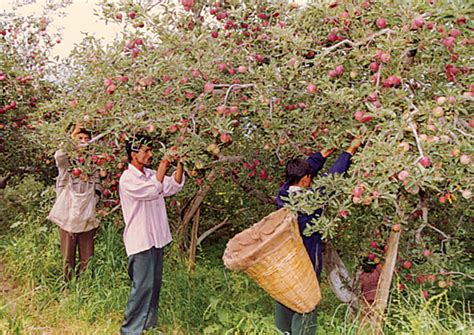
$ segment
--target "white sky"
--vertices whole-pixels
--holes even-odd
[[[105,21],[99,21],[98,17],[94,15],[94,9],[98,9],[97,5],[102,0],[73,0],[72,4],[67,6],[65,10],[66,16],[62,17],[50,17],[52,26],[56,32],[59,28],[63,28],[62,33],[61,43],[56,45],[52,51],[53,56],[57,55],[63,58],[68,56],[74,45],[79,43],[84,38],[82,32],[88,33],[100,38],[104,38],[106,42],[111,41],[116,34],[120,31],[120,25],[109,22],[106,26]],[[44,5],[48,2],[53,2],[58,0],[35,0],[36,3],[24,5],[14,12],[23,15],[40,14]],[[25,0],[0,0],[0,11],[11,11],[14,3],[27,3],[33,1]]]
[[[106,43],[112,40],[115,35],[120,31],[120,25],[110,22],[107,26],[104,21],[99,21],[98,17],[94,15],[94,9],[98,9],[97,5],[102,0],[71,0],[72,4],[68,5],[64,11],[67,14],[63,17],[57,16],[48,18],[52,20],[51,24],[55,31],[61,28],[62,37],[60,44],[55,45],[52,51],[53,56],[58,56],[62,58],[67,57],[72,50],[75,44],[77,44],[84,38],[82,32],[91,34],[98,38],[103,38]],[[18,15],[28,15],[35,14],[40,15],[45,4],[48,3],[58,3],[62,0],[0,0],[0,11],[11,11],[14,3],[26,4],[15,11]],[[306,2],[306,0],[289,0],[301,4]]]

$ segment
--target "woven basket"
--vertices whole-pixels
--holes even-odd
[[[312,311],[320,303],[321,293],[313,266],[302,242],[298,229],[296,216],[291,214],[288,209],[283,208],[265,217],[265,218],[251,227],[238,234],[228,242],[223,258],[225,266],[232,270],[242,270],[248,275],[273,298],[285,306],[298,313],[306,313]]]

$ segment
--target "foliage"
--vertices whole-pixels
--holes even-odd
[[[26,17],[16,16],[12,13],[0,13],[1,20],[0,29],[0,136],[0,151],[1,157],[0,172],[2,176],[28,172],[36,172],[44,170],[49,161],[42,143],[36,134],[37,123],[41,121],[34,118],[34,114],[40,104],[47,100],[52,99],[58,88],[46,78],[47,72],[46,67],[49,61],[51,47],[55,44],[48,28],[49,22],[47,16],[52,14],[46,10],[43,16],[32,16]],[[47,112],[44,117],[48,118]]]

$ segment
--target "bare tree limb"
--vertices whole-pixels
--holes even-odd
[[[380,83],[381,76],[381,72],[382,70],[383,64],[380,64],[379,69],[378,67],[377,78],[376,87],[378,87]]]
[[[244,158],[241,156],[225,156],[219,153],[217,156],[218,159],[208,164],[211,166],[221,163],[225,163],[226,162],[231,163],[235,163],[239,162]]]
[[[9,172],[5,175],[5,176],[0,179],[0,189],[4,189],[6,186],[8,181],[14,174],[15,173]]]
[[[318,61],[315,63],[319,65],[321,63],[321,59],[329,54],[343,45],[348,44],[353,47],[357,47],[371,42],[375,38],[382,35],[387,34],[393,33],[394,31],[390,29],[387,28],[380,31],[374,34],[373,34],[362,40],[357,42],[354,42],[348,39],[346,39],[330,47],[326,48],[324,48],[322,53],[318,55]]]
[[[121,206],[121,204],[119,204],[117,205],[108,212],[103,216],[107,216],[118,210]]]
[[[230,92],[237,88],[243,88],[252,87],[256,87],[256,85],[254,84],[233,84],[229,86],[226,93],[224,101],[224,106],[227,106],[227,102]]]
[[[417,147],[419,152],[420,156],[416,161],[424,157],[424,154],[418,134],[416,130],[416,127],[413,121],[411,120],[409,120],[409,124],[411,128],[415,138]],[[411,100],[407,98],[407,101],[413,110],[417,113],[419,112],[418,108],[415,106]]]
[[[451,239],[451,237],[436,227],[430,224],[427,224],[426,226],[433,230],[437,232],[445,238],[446,240]]]
[[[467,137],[474,138],[474,135],[467,133],[460,129],[455,126],[458,125],[462,126],[462,124],[460,123],[457,115],[455,115],[454,120],[454,130],[458,131],[458,132]]]
[[[200,235],[198,239],[197,240],[197,244],[195,245],[199,246],[205,238],[206,238],[219,229],[227,224],[230,217],[230,215],[228,215],[223,221],[209,229]]]
[[[421,234],[423,230],[428,224],[428,211],[427,200],[424,196],[420,194],[420,197],[419,206],[422,212],[422,223],[415,233],[415,239],[416,243],[421,244],[422,242]]]
[[[468,274],[460,272],[452,271],[448,272],[443,270],[443,275],[458,275],[463,276],[470,279],[470,280],[474,280],[474,276],[472,276]]]

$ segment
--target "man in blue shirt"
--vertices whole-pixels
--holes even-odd
[[[287,201],[289,194],[310,187],[313,179],[322,168],[326,160],[336,149],[331,148],[312,154],[307,160],[299,159],[293,159],[288,162],[285,169],[286,181],[279,190],[276,198],[278,207],[279,208],[283,207]],[[277,302],[275,310],[275,323],[278,329],[285,334],[300,335],[316,334],[316,309],[312,312],[304,314],[300,314],[291,310]],[[314,233],[309,237],[304,235],[303,232],[309,223],[315,218],[319,217],[322,213],[322,209],[317,209],[313,214],[298,213],[298,219],[299,231],[308,254],[315,270],[318,280],[320,280],[322,265],[321,234]],[[348,149],[341,154],[331,168],[329,169],[328,174],[333,174],[337,173],[342,174],[346,172],[350,166],[351,158],[361,143],[359,138],[353,141]]]

